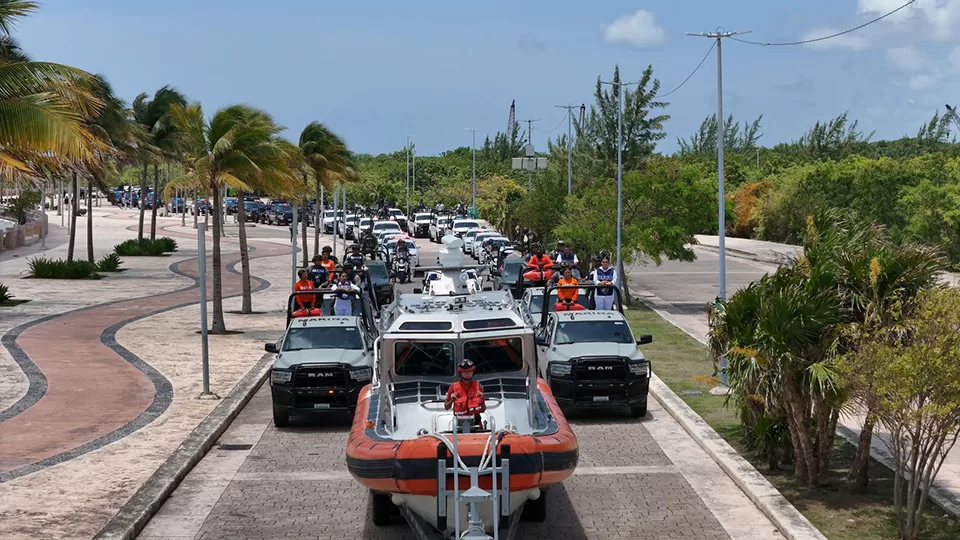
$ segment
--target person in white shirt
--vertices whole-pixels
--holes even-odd
[[[610,264],[609,258],[605,256],[601,261],[600,266],[591,272],[589,279],[602,287],[596,288],[595,301],[597,310],[613,310],[614,294],[613,287],[619,287],[618,276],[616,270]]]
[[[334,305],[334,312],[335,316],[351,316],[353,313],[353,300],[361,290],[357,285],[350,281],[347,272],[342,272],[335,286],[336,299]]]

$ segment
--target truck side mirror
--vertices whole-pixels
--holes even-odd
[[[275,343],[266,343],[264,347],[265,352],[277,354],[278,352],[277,344]]]
[[[414,288],[413,291],[414,294],[421,294],[423,293],[423,289],[421,288]]]
[[[637,345],[641,345],[648,344],[653,342],[653,336],[648,334],[644,334],[646,335],[641,335],[637,341]]]
[[[535,336],[535,344],[541,346],[547,346],[550,344],[549,343],[545,337],[546,336],[542,336],[538,335],[539,336]]]

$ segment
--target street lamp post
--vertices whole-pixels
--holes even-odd
[[[622,158],[622,125],[623,103],[623,86],[629,86],[637,83],[624,83],[620,81],[615,82],[604,82],[604,84],[609,84],[616,88],[618,99],[617,150],[617,239],[616,268],[617,274],[622,284],[624,277],[624,270],[622,262],[622,185],[623,181]]]
[[[465,128],[466,131],[472,131],[472,206],[474,211],[477,215],[472,216],[475,218],[478,217],[477,202],[477,189],[476,166],[476,128]]]
[[[749,31],[742,31],[726,32],[722,28],[712,33],[690,33],[686,35],[716,39],[717,57],[717,101],[718,105],[717,118],[718,186],[718,212],[719,284],[719,298],[722,302],[727,299],[726,282],[725,243],[725,189],[724,166],[724,126],[722,90],[722,39],[731,36],[750,33]],[[728,376],[727,369],[728,365],[726,357],[722,355],[719,366],[720,384],[710,392],[718,395],[728,393]]]
[[[405,153],[406,161],[406,187],[407,209],[407,214],[409,219],[410,211],[410,186],[411,188],[410,182],[411,178],[410,173],[410,137],[408,134],[406,137]]]

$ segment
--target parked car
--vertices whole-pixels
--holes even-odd
[[[244,211],[245,221],[250,222],[259,222],[262,214],[266,205],[260,201],[248,200],[244,202]]]
[[[238,212],[238,199],[235,197],[227,197],[224,203],[225,211],[227,215],[232,215]]]
[[[430,237],[432,242],[439,243],[442,241],[442,237],[446,234],[446,230],[449,222],[451,221],[451,217],[448,215],[434,215],[431,220],[430,229]]]
[[[285,225],[290,225],[293,219],[293,206],[288,201],[280,201],[270,204],[266,209],[265,214],[266,224]]]
[[[477,221],[464,219],[456,219],[449,223],[448,229],[448,233],[460,238],[469,230],[481,227]]]
[[[185,208],[185,200],[181,197],[175,197],[167,202],[167,210],[172,213],[180,213],[184,212]]]
[[[397,208],[388,208],[388,211],[393,219],[400,225],[401,229],[406,230],[407,228],[407,217],[403,213],[401,209]]]

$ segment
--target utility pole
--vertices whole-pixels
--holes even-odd
[[[567,105],[554,105],[558,108],[564,108],[568,110],[568,136],[567,140],[568,152],[568,195],[572,195],[572,111],[577,106]]]
[[[535,158],[535,153],[534,148],[532,144],[532,126],[533,122],[539,121],[542,119],[529,119],[524,121],[528,122],[527,139],[527,145],[525,155],[530,158]],[[528,170],[528,189],[532,192],[532,182],[533,170]]]
[[[416,189],[416,156],[415,145],[411,146],[412,166],[412,189],[415,193]]]
[[[722,39],[736,35],[747,34],[751,31],[741,31],[727,32],[719,29],[712,33],[688,33],[687,35],[699,37],[704,37],[716,40],[717,58],[717,98],[718,102],[717,117],[718,173],[718,217],[720,292],[718,297],[722,300],[726,300],[725,232],[725,189],[724,166],[724,125],[722,87]]]
[[[717,96],[718,108],[717,112],[718,178],[718,236],[720,285],[719,297],[721,301],[726,300],[725,230],[725,204],[724,151],[725,143],[724,138],[722,84],[722,39],[728,37],[750,33],[750,31],[742,31],[726,32],[719,28],[714,33],[687,33],[691,36],[704,37],[716,40],[717,58]],[[724,355],[720,360],[719,372],[721,384],[710,393],[723,394],[729,392],[727,371],[728,363]]]
[[[603,82],[603,84],[609,84],[615,87],[618,95],[618,105],[617,146],[617,237],[616,270],[621,283],[625,281],[624,268],[622,262],[622,180],[623,176],[622,163],[622,149],[623,145],[622,138],[623,93],[623,86],[635,85],[637,83],[623,83],[621,80],[616,82]]]
[[[479,213],[477,207],[477,189],[476,166],[476,128],[465,128],[465,131],[472,131],[472,204],[474,211],[477,215],[472,217],[477,218]]]
[[[406,137],[405,153],[406,159],[406,192],[407,204],[406,208],[408,217],[409,219],[410,211],[410,197],[411,193],[410,186],[410,137],[408,134]]]

